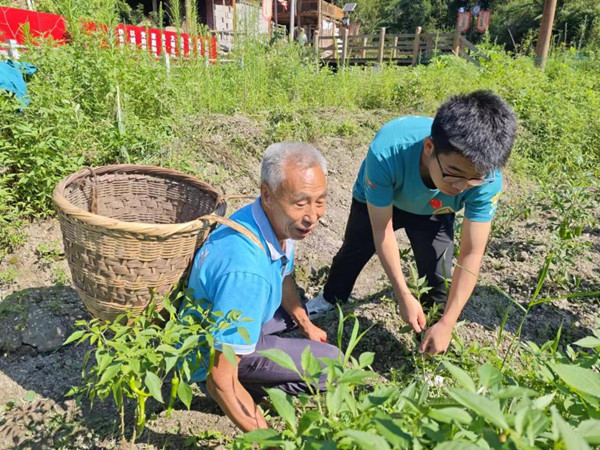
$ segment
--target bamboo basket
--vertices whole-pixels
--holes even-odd
[[[223,217],[226,209],[225,199],[211,186],[192,176],[161,167],[129,165],[110,165],[92,169],[85,168],[67,177],[58,184],[53,193],[63,238],[63,242],[75,289],[86,307],[94,317],[111,321],[124,312],[131,312],[136,315],[143,311],[154,297],[158,310],[162,309],[162,300],[186,273],[196,250],[204,241],[216,223],[224,223],[245,235],[262,247],[257,238],[242,226]]]

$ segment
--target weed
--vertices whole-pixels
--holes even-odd
[[[15,283],[19,275],[18,270],[12,265],[8,265],[4,270],[0,271],[0,285],[9,285]]]

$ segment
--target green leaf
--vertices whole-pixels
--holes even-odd
[[[472,422],[472,418],[470,414],[463,409],[456,407],[449,407],[445,408],[435,408],[430,410],[426,415],[437,421],[450,424],[451,423],[457,423],[468,424]]]
[[[498,384],[502,382],[503,378],[503,374],[489,363],[486,363],[478,368],[478,372],[480,385],[489,388]]]
[[[590,419],[584,421],[580,423],[577,429],[577,434],[581,435],[588,443],[593,444],[600,444],[600,420]]]
[[[495,393],[490,394],[490,397],[494,399],[508,399],[516,397],[521,397],[525,395],[532,397],[539,394],[535,391],[528,388],[517,386],[508,386]]]
[[[375,406],[379,406],[390,400],[394,398],[397,393],[397,387],[383,387],[372,393],[365,396],[363,399],[362,405],[364,409],[367,409]]]
[[[113,384],[111,388],[113,393],[113,395],[117,409],[121,408],[123,404],[123,392],[122,387],[121,380],[118,380],[117,382]]]
[[[161,381],[159,377],[155,373],[148,371],[146,374],[144,382],[149,392],[158,402],[162,403],[164,402],[162,397],[161,388]]]
[[[345,370],[343,374],[336,380],[340,383],[355,384],[362,384],[365,379],[376,377],[376,376],[373,372],[367,371],[360,369],[348,369],[350,370]]]
[[[356,430],[344,430],[338,434],[347,438],[343,440],[359,445],[357,446],[364,450],[388,450],[390,447],[386,440],[382,437],[373,433]]]
[[[411,448],[412,439],[410,435],[402,430],[400,426],[390,417],[384,414],[381,414],[374,418],[375,426],[379,434],[383,436],[394,448]]]
[[[542,288],[548,273],[549,268],[553,258],[553,254],[550,254],[546,257],[544,266],[540,272],[537,283],[536,287],[532,296],[532,300],[529,305],[530,308],[536,304],[536,300]]]
[[[271,444],[276,443],[281,440],[281,436],[276,430],[272,429],[257,429],[242,435],[241,438],[244,442],[255,443],[260,445]]]
[[[177,395],[178,397],[186,407],[189,410],[191,406],[191,403],[193,395],[191,387],[185,381],[181,380],[179,383],[177,390]]]
[[[230,364],[235,367],[236,365],[237,367],[237,360],[236,355],[232,347],[226,344],[222,345],[222,353]]]
[[[553,425],[558,432],[567,450],[589,450],[590,448],[586,441],[563,419],[560,415],[555,407],[552,407],[552,413]]]
[[[454,441],[441,443],[434,447],[434,450],[481,450],[485,448],[480,446],[479,446],[471,442],[463,440],[456,440]]]
[[[508,429],[509,427],[497,402],[491,400],[485,397],[466,391],[459,389],[452,389],[448,392],[453,398],[464,406],[473,411],[493,424],[503,429]]]
[[[246,327],[238,326],[237,329],[237,331],[247,344],[250,344],[251,342],[249,333]]]
[[[593,348],[600,347],[600,339],[596,337],[592,336],[588,336],[577,341],[573,344],[584,348]]]
[[[296,366],[292,358],[288,354],[283,351],[279,349],[271,349],[267,350],[261,351],[259,353],[284,368],[292,371],[299,375],[301,375]]]
[[[304,434],[310,427],[322,421],[323,417],[318,411],[310,410],[304,413],[300,418],[298,424],[297,434],[300,435]]]
[[[107,368],[102,375],[100,381],[98,382],[98,386],[104,385],[107,381],[112,380],[112,379],[116,374],[120,372],[122,365],[119,363],[115,364],[113,364],[107,367]]]
[[[316,358],[312,353],[309,345],[308,344],[302,353],[301,358],[301,365],[303,370],[309,377],[314,379],[319,376],[322,371],[321,365]]]
[[[198,344],[199,346],[199,341],[198,336],[194,335],[192,335],[187,338],[179,349],[177,354],[182,354],[186,352],[191,349],[195,348]]]
[[[362,368],[369,366],[373,363],[375,355],[375,353],[371,352],[363,352],[359,357],[359,367]]]
[[[73,332],[62,345],[67,345],[77,340],[83,336],[86,331],[87,330],[78,330],[74,332]]]
[[[338,385],[332,390],[327,391],[326,396],[326,403],[329,416],[336,416],[340,412],[342,408],[342,404],[344,396],[344,390],[348,390],[345,385]]]
[[[24,395],[24,400],[28,402],[32,402],[34,401],[36,397],[36,393],[32,390],[28,390]]]
[[[557,393],[552,393],[538,398],[532,401],[532,404],[534,408],[541,410],[545,410],[552,402],[556,394]]]
[[[270,389],[266,389],[266,390],[273,405],[277,412],[287,423],[290,428],[295,432],[296,430],[296,425],[295,408],[292,401],[291,397],[279,389],[275,388]]]
[[[550,364],[551,369],[570,387],[580,392],[596,397],[600,398],[600,375],[592,370],[577,366],[562,364]]]
[[[156,351],[159,352],[166,353],[171,355],[175,355],[179,354],[179,350],[172,346],[167,344],[162,344],[157,347],[156,346]]]
[[[165,366],[165,373],[168,374],[172,369],[178,361],[178,357],[176,356],[169,356],[164,358]]]
[[[466,389],[471,392],[476,392],[476,387],[474,382],[467,372],[457,366],[454,365],[448,361],[444,361],[444,365],[446,368],[452,375],[460,385]]]

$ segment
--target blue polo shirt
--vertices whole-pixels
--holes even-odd
[[[502,185],[502,177],[499,170],[494,171],[495,181],[480,186],[471,188],[455,196],[446,195],[437,189],[430,189],[424,183],[420,174],[420,161],[425,138],[431,135],[432,118],[413,116],[405,116],[394,119],[382,127],[370,145],[367,155],[361,166],[353,191],[354,198],[364,203],[368,202],[375,206],[384,207],[392,204],[399,209],[412,213],[422,215],[443,214],[457,212],[465,207],[465,217],[475,222],[489,222],[494,217]]]
[[[237,309],[245,320],[238,325],[246,328],[250,338],[248,343],[237,330],[236,325],[214,333],[216,351],[222,351],[224,344],[231,346],[236,354],[243,355],[254,352],[263,324],[269,321],[281,304],[283,279],[293,271],[294,241],[287,239],[283,250],[258,199],[254,203],[235,212],[230,218],[244,226],[259,238],[263,246],[264,250],[242,234],[226,226],[220,226],[210,234],[207,240],[195,256],[188,285],[192,289],[195,302],[204,308],[212,308],[212,312],[221,312],[226,313]],[[206,369],[201,367],[192,377],[193,382],[206,380]],[[218,322],[225,319],[221,317]]]

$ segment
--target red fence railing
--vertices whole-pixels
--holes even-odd
[[[128,45],[141,50],[148,51],[157,56],[164,52],[174,57],[206,57],[210,60],[215,60],[217,56],[217,47],[216,36],[191,36],[186,33],[179,33],[150,28],[125,25],[119,24],[116,29],[118,42],[122,46]],[[14,8],[0,7],[0,42],[14,41],[18,44],[24,44],[28,35],[34,38],[52,38],[59,44],[66,44],[68,40],[65,19],[60,15],[32,11]],[[88,29],[94,29],[98,27],[94,24],[89,24]]]

